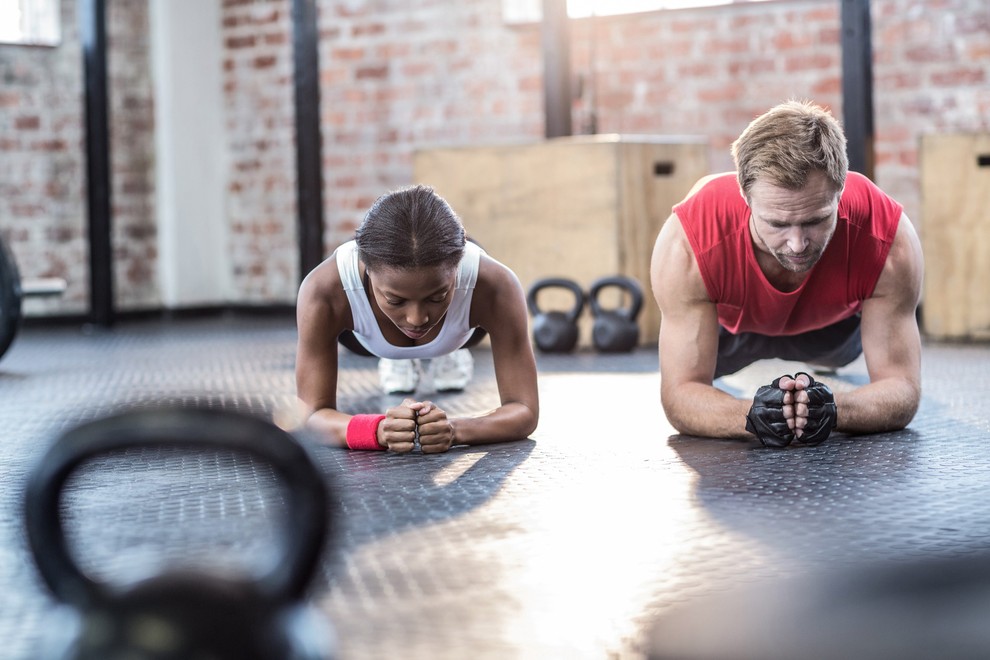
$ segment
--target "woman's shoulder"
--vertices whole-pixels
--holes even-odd
[[[305,276],[299,288],[298,303],[302,305],[322,305],[334,308],[347,305],[347,300],[337,264],[337,253],[334,252]]]
[[[478,278],[476,287],[486,286],[495,289],[499,289],[518,285],[518,279],[514,272],[507,266],[485,252],[481,252],[478,271]]]
[[[525,298],[519,279],[509,267],[487,254],[482,254],[472,304],[473,309],[472,316],[488,317],[489,322],[507,316],[511,309],[525,315]]]

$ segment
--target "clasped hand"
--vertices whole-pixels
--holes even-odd
[[[455,440],[453,426],[446,412],[429,401],[419,402],[406,398],[402,403],[387,410],[385,418],[378,427],[378,442],[392,451],[399,453],[407,453],[413,450],[418,437],[422,453],[439,453],[447,451]]]
[[[796,440],[800,440],[808,423],[809,401],[807,390],[810,384],[810,377],[803,372],[794,377],[787,375],[782,376],[778,382],[778,388],[784,391],[782,411],[788,427],[793,434]]]
[[[770,385],[760,387],[755,395],[753,404],[747,416],[746,429],[758,437],[764,446],[777,448],[786,447],[793,441],[814,446],[825,440],[837,424],[837,412],[832,391],[826,384],[816,381],[808,374],[800,372],[794,376],[786,375],[774,380]]]

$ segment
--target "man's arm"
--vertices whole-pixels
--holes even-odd
[[[715,304],[709,299],[690,245],[677,216],[672,214],[664,225],[656,242],[651,263],[651,286],[662,316],[659,343],[659,355],[661,379],[661,401],[667,419],[679,433],[705,437],[752,437],[745,429],[746,415],[753,401],[738,399],[712,385],[717,356],[719,329]]]
[[[920,368],[921,344],[916,312],[921,294],[924,267],[920,242],[910,220],[902,213],[892,247],[873,294],[863,305],[861,327],[863,350],[871,383],[848,392],[835,394],[838,420],[837,431],[854,434],[882,432],[902,429],[912,420],[920,404],[921,388]]]

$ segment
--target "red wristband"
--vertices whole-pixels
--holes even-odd
[[[386,450],[377,442],[377,430],[380,423],[385,419],[386,415],[360,414],[352,417],[347,425],[346,434],[346,442],[349,449],[356,450]]]

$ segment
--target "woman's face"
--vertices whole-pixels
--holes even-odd
[[[408,269],[383,267],[368,272],[369,280],[374,299],[380,309],[404,335],[414,340],[424,337],[442,320],[451,302],[456,282],[456,267],[444,266],[434,266]]]

